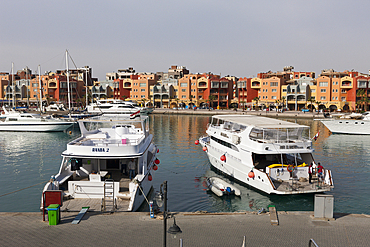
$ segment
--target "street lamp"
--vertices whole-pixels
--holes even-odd
[[[166,247],[167,233],[167,232],[174,236],[174,238],[176,238],[176,234],[181,233],[182,233],[181,229],[176,225],[175,219],[174,217],[174,222],[173,226],[170,227],[168,231],[167,230],[167,217],[168,219],[167,212],[167,181],[164,181],[160,186],[160,188],[159,193],[156,194],[155,199],[159,207],[163,207],[161,206],[164,205],[163,216],[164,225],[163,232],[163,246]]]

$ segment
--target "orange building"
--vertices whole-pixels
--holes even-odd
[[[131,75],[130,77],[132,82],[131,83],[131,91],[130,98],[133,100],[140,101],[144,99],[149,100],[150,98],[150,86],[155,85],[157,81],[156,79],[156,75],[154,74],[140,74],[136,75]]]

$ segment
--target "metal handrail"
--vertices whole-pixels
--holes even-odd
[[[310,239],[309,242],[309,247],[314,246],[315,247],[319,247],[313,239]],[[314,245],[311,245],[312,244]]]

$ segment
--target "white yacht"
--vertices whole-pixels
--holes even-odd
[[[50,116],[41,116],[40,114],[19,112],[12,109],[8,110],[4,107],[0,117],[1,121],[0,122],[0,131],[16,131],[39,132],[57,132],[64,131],[73,125],[72,121],[58,119]]]
[[[149,132],[149,116],[133,119],[125,119],[102,117],[91,118],[78,121],[82,136],[67,144],[67,149],[62,154],[62,161],[59,171],[44,187],[43,192],[47,193],[51,191],[62,191],[63,201],[62,211],[79,211],[81,206],[88,207],[94,211],[106,211],[110,210],[123,211],[136,211],[147,198],[146,198],[152,187],[152,180],[159,161],[156,157],[158,149],[152,142],[153,136]],[[130,169],[135,172],[130,174]]]
[[[344,115],[339,118],[329,118],[321,119],[320,121],[334,134],[345,134],[366,135],[370,135],[370,112],[366,112],[362,114],[357,113],[353,113],[348,115]]]
[[[115,115],[120,114],[129,115],[133,114],[137,112],[140,112],[140,114],[148,114],[152,112],[153,108],[141,107],[137,104],[133,102],[120,100],[118,99],[114,99],[112,100],[98,100],[94,103],[91,104],[87,106],[87,111],[90,113],[95,113],[108,115]]]
[[[223,173],[240,182],[251,186],[259,190],[269,194],[290,194],[313,193],[329,191],[334,187],[331,172],[325,168],[324,177],[319,179],[315,174],[312,178],[312,183],[309,183],[308,165],[314,162],[312,145],[312,141],[307,138],[309,135],[309,127],[293,123],[275,119],[263,117],[247,115],[217,115],[212,117],[212,120],[206,131],[207,135],[196,141],[196,144],[200,143],[208,156],[212,166]]]

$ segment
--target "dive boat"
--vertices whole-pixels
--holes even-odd
[[[341,116],[340,118],[330,118],[320,119],[321,123],[322,123],[334,134],[343,134],[366,135],[370,135],[370,112],[366,112],[362,114],[357,113],[353,113],[348,115]]]
[[[158,149],[153,142],[153,135],[149,133],[149,116],[134,119],[110,118],[101,116],[78,121],[81,133],[80,137],[68,143],[67,148],[62,154],[62,160],[59,171],[44,187],[41,207],[43,211],[43,201],[48,192],[61,191],[63,198],[63,205],[60,210],[79,211],[82,205],[93,211],[136,211],[145,200],[152,187],[152,180],[159,161],[156,157]]]
[[[12,131],[35,132],[59,132],[64,131],[73,125],[72,121],[57,119],[59,118],[54,118],[50,116],[41,116],[40,114],[19,112],[12,109],[8,110],[3,106],[3,112],[0,117],[1,121],[0,122],[0,131]]]
[[[210,190],[218,196],[220,197],[226,195],[233,195],[240,196],[241,194],[240,190],[234,186],[222,179],[217,177],[210,177],[206,179],[207,185]]]
[[[115,99],[111,100],[98,100],[95,102],[87,106],[87,111],[90,113],[109,115],[130,115],[135,113],[138,112],[145,115],[150,113],[154,110],[152,108],[142,107],[133,102],[120,100],[118,99]]]
[[[334,187],[330,170],[325,169],[323,177],[319,178],[314,175],[312,179],[313,183],[309,183],[309,164],[314,163],[312,141],[306,137],[309,133],[309,127],[281,120],[257,116],[247,115],[214,115],[206,131],[207,135],[202,137],[195,144],[201,144],[209,159],[212,166],[223,173],[240,182],[251,186],[268,194],[291,194],[314,193],[329,191]]]

